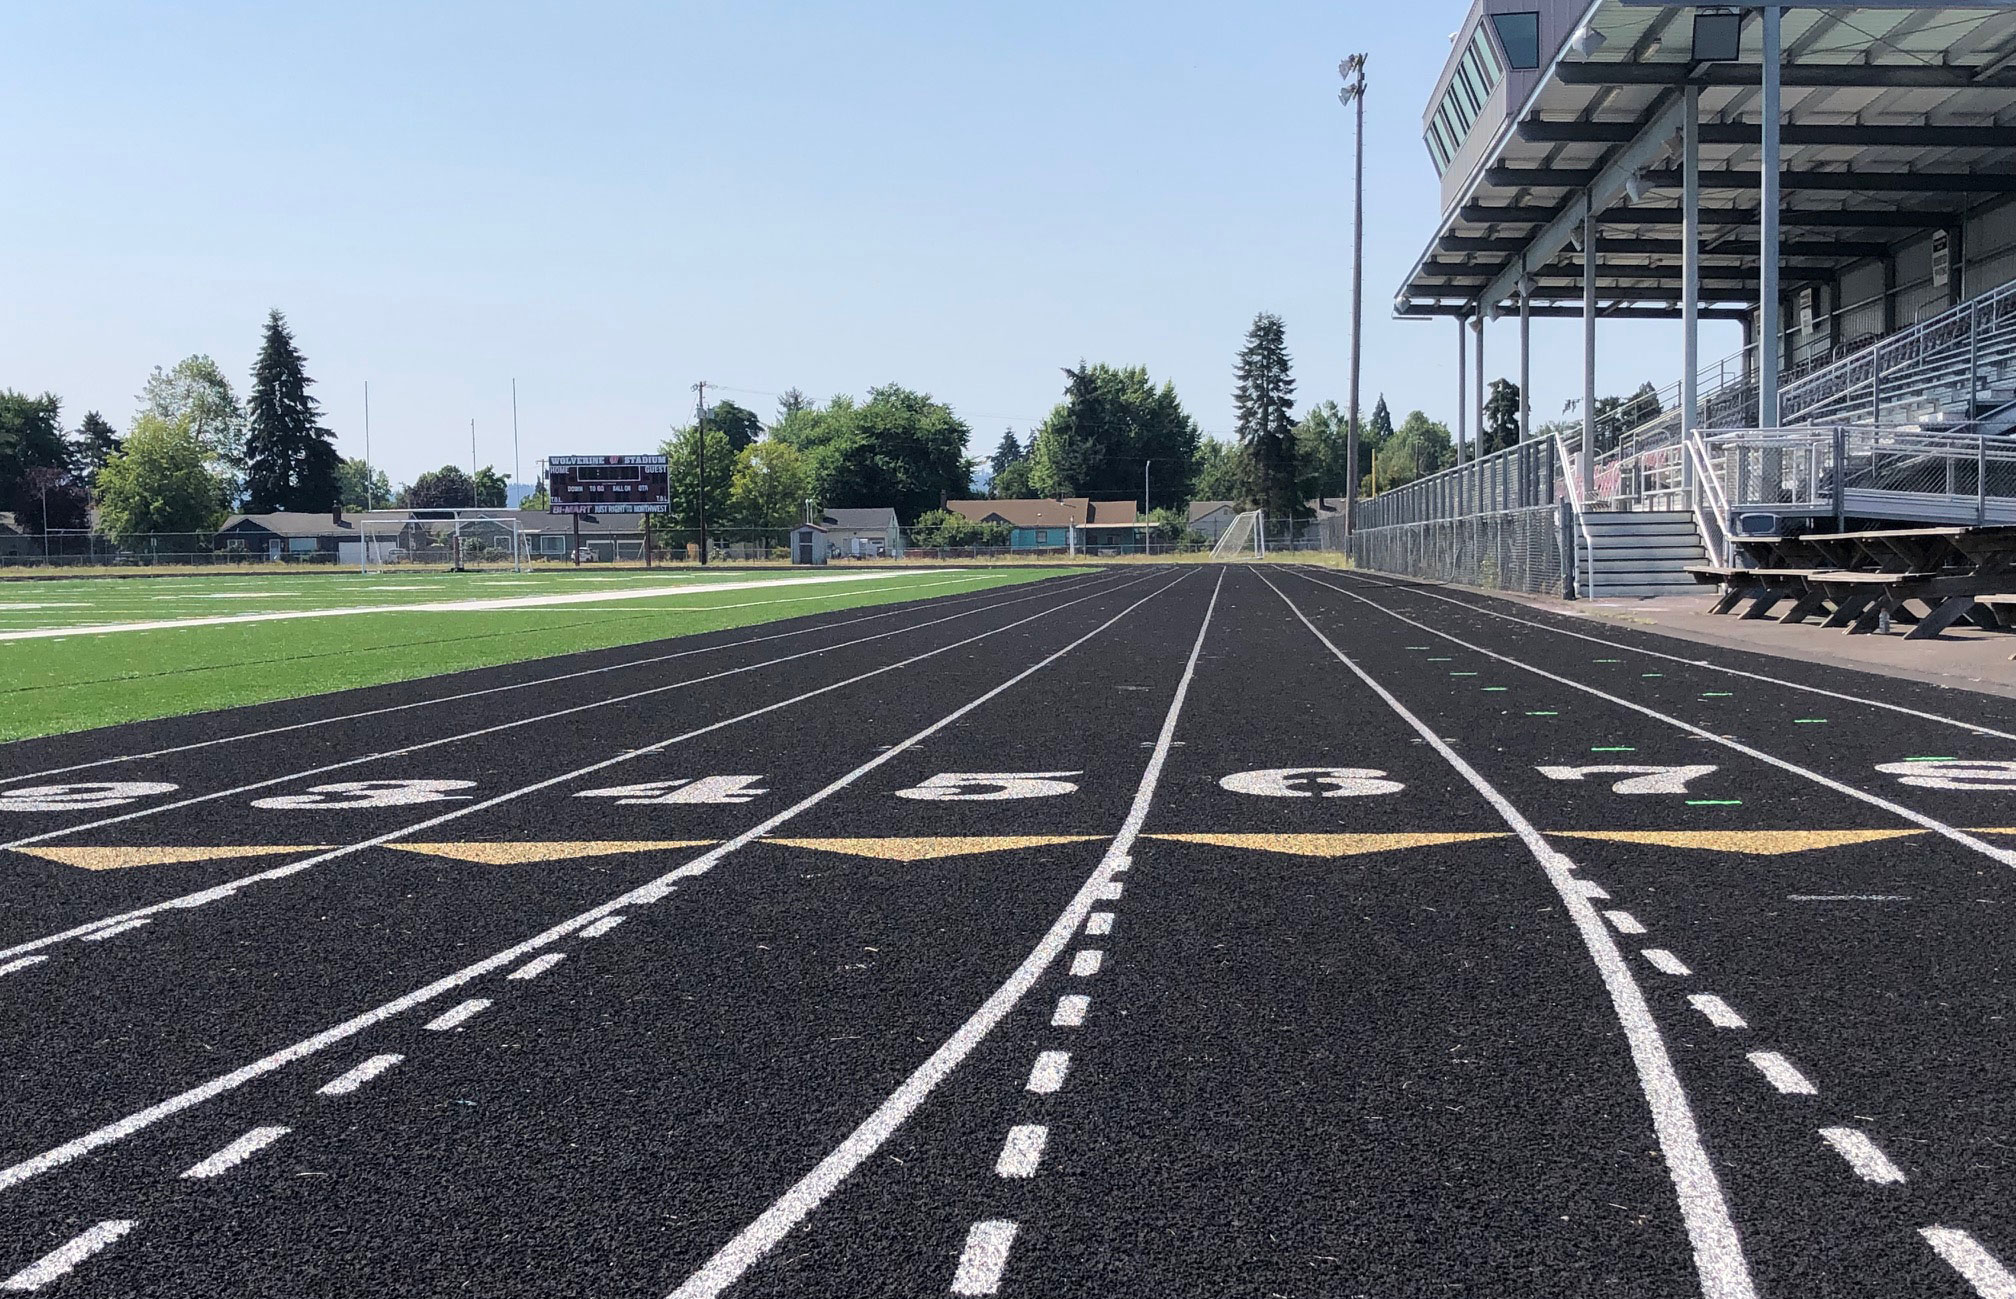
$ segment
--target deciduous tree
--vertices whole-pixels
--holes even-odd
[[[207,355],[197,354],[185,358],[168,371],[155,367],[139,395],[141,413],[150,413],[169,421],[186,420],[190,431],[204,448],[212,474],[227,485],[226,505],[235,500],[246,471],[246,420],[229,382],[215,361]]]
[[[136,418],[121,447],[110,456],[96,480],[101,526],[123,544],[132,545],[148,533],[200,533],[214,531],[224,516],[218,479],[212,469],[212,451],[194,433],[188,416],[172,421],[145,411]]]
[[[1144,366],[1117,367],[1081,362],[1077,369],[1066,368],[1066,396],[1033,435],[1029,452],[1029,491],[1048,497],[1087,496],[1104,499],[1141,498],[1145,465],[1149,468],[1151,499],[1186,500],[1191,495],[1199,433],[1170,382],[1155,385]]]
[[[339,500],[344,509],[359,510],[388,508],[394,504],[395,496],[389,480],[382,470],[375,470],[359,457],[342,460],[338,470]]]
[[[729,494],[729,516],[737,526],[760,529],[787,529],[799,523],[812,488],[810,468],[803,453],[792,445],[767,438],[743,448],[736,456]]]
[[[401,507],[416,509],[468,509],[475,504],[476,488],[469,474],[456,465],[448,464],[439,469],[422,473],[401,492],[398,503]]]

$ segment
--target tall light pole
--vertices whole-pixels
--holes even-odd
[[[1146,458],[1144,462],[1142,525],[1143,523],[1144,553],[1149,545],[1153,533],[1147,529],[1147,516],[1150,510],[1150,485],[1149,470],[1153,463],[1152,458]]]
[[[1365,53],[1348,56],[1338,67],[1345,84],[1339,92],[1340,103],[1355,113],[1352,310],[1352,322],[1346,450],[1347,483],[1345,495],[1344,528],[1347,538],[1355,532],[1356,504],[1360,487],[1356,466],[1359,443],[1361,347],[1363,308],[1363,193]]]
[[[696,462],[698,471],[696,486],[697,516],[699,539],[699,562],[703,567],[708,563],[708,556],[705,507],[705,456],[704,421],[705,415],[704,392],[709,382],[702,380],[690,386],[696,393],[695,442]]]

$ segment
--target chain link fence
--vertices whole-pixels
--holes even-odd
[[[1402,576],[1532,594],[1566,594],[1570,583],[1572,549],[1564,545],[1564,514],[1559,506],[1543,506],[1473,516],[1358,530],[1350,540],[1349,553],[1354,566]]]

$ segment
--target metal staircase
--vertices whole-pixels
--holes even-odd
[[[1577,591],[1589,598],[1661,596],[1686,593],[1699,588],[1685,566],[1708,561],[1694,513],[1684,510],[1652,510],[1618,511],[1590,510],[1580,515],[1576,538]]]

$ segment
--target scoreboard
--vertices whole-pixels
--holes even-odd
[[[669,506],[669,474],[667,457],[661,453],[644,455],[554,456],[546,458],[550,514],[628,514],[665,513]]]

